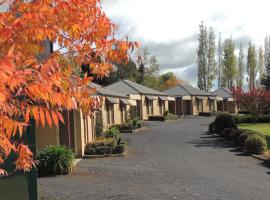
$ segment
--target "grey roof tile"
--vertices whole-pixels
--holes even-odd
[[[98,94],[105,96],[117,97],[128,98],[127,96],[123,94],[109,88],[103,87],[102,86],[92,82],[90,85],[90,87],[95,88],[96,88]]]
[[[216,96],[215,94],[208,92],[200,90],[188,84],[178,84],[178,85],[174,87],[164,91],[167,94],[173,96]]]
[[[228,89],[224,88],[220,88],[212,92],[218,96],[225,98],[232,98],[233,97],[232,94]]]

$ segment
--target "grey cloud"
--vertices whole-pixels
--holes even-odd
[[[240,36],[234,39],[235,41],[235,45],[237,50],[240,46],[240,44],[242,45],[243,49],[247,49],[248,48],[248,44],[250,40],[252,43],[252,38],[250,36],[246,35],[241,35],[243,36]]]
[[[152,54],[156,55],[161,65],[161,70],[163,70],[169,68],[171,69],[182,68],[186,66],[194,64],[196,61],[197,38],[197,37],[197,33],[187,38],[176,41],[172,41],[167,43],[147,43],[143,46],[145,46],[150,50],[151,54]]]

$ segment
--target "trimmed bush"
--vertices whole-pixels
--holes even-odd
[[[262,138],[263,136],[263,135],[259,133],[254,132],[256,131],[248,130],[242,130],[242,135],[241,133],[237,140],[237,145],[241,147],[243,147],[245,144],[245,142],[249,135],[257,134],[261,136]]]
[[[245,141],[245,147],[248,153],[252,153],[257,154],[263,153],[267,148],[267,142],[265,137],[259,134],[255,133],[256,134],[249,135],[247,139]]]
[[[233,129],[231,133],[229,135],[229,140],[234,141],[235,144],[237,144],[237,141],[239,137],[243,132],[242,130],[238,129]]]
[[[215,128],[218,132],[221,132],[223,129],[228,128],[234,128],[236,127],[235,122],[233,116],[232,116],[228,114],[222,114],[218,116],[217,116],[214,122]]]
[[[74,163],[75,158],[72,149],[69,148],[61,145],[62,146],[49,146],[40,151],[38,155],[37,154],[37,159],[39,163],[37,166],[38,175],[41,176],[63,175],[69,174],[73,171],[72,170]]]
[[[220,132],[220,134],[223,138],[228,139],[229,139],[229,136],[234,129],[235,128],[224,128],[226,129],[222,129],[224,130]]]

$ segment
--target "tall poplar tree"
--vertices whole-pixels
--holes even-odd
[[[260,47],[259,50],[258,62],[259,74],[259,81],[261,81],[264,73],[264,52],[262,47]]]
[[[216,77],[217,71],[216,66],[215,53],[216,49],[215,40],[215,36],[213,28],[212,27],[209,29],[208,46],[207,63],[208,64],[206,74],[206,85],[205,90],[208,91],[213,87],[213,82]]]
[[[222,69],[223,53],[223,45],[222,40],[220,32],[219,34],[218,50],[218,88],[220,88],[222,84]]]
[[[244,57],[242,45],[241,43],[240,46],[238,58],[238,64],[237,79],[237,87],[242,88],[243,88],[244,71]]]
[[[199,43],[197,53],[197,60],[198,72],[197,76],[198,80],[197,84],[200,90],[206,90],[207,80],[207,72],[206,74],[208,64],[207,63],[208,48],[207,29],[202,22],[199,27],[200,29],[199,37],[198,39]]]
[[[249,88],[251,90],[255,88],[256,78],[257,69],[256,52],[255,45],[252,45],[250,41],[249,44],[247,59],[247,72],[248,76]]]
[[[270,88],[270,36],[268,36],[265,38],[264,45],[265,49],[264,50],[264,61],[265,71],[262,78],[261,82],[262,86],[263,84],[268,91]]]
[[[223,74],[222,81],[222,85],[223,87],[227,87],[228,89],[232,89],[235,85],[236,75],[237,77],[236,57],[234,54],[235,46],[234,42],[231,38],[224,40],[223,60],[222,70]]]

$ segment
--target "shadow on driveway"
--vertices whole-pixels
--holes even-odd
[[[192,140],[186,143],[191,144],[198,148],[207,147],[209,147],[213,149],[226,149],[230,152],[234,153],[234,155],[239,156],[251,157],[250,156],[250,155],[242,150],[241,148],[237,147],[233,144],[233,142],[226,140],[216,135],[213,135],[206,132],[199,139]],[[270,161],[263,161],[259,162],[259,165],[265,167],[270,168]],[[266,173],[270,175],[270,171]]]

